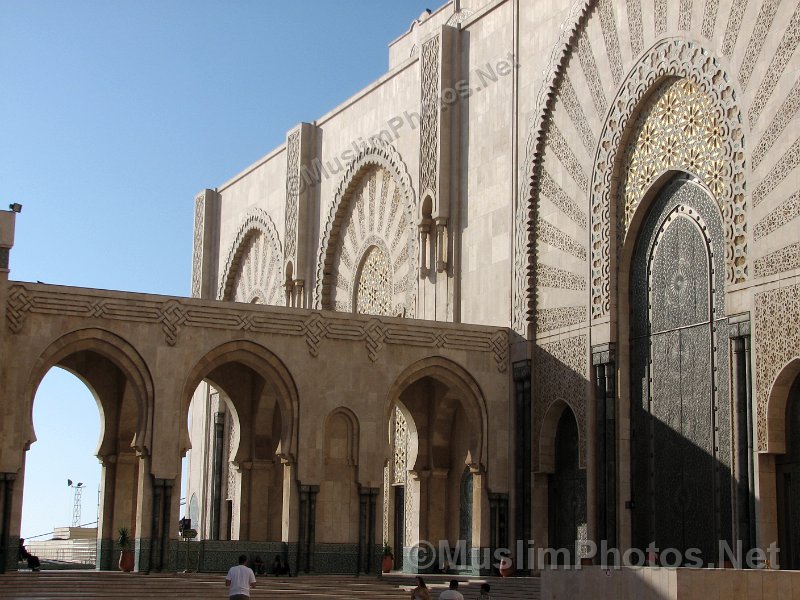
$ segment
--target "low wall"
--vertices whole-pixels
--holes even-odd
[[[763,600],[788,599],[800,597],[800,571],[784,571],[757,569],[708,569],[643,567],[626,567],[606,570],[600,567],[591,566],[578,569],[544,569],[541,573],[541,600],[573,600],[577,598],[591,598],[599,600],[709,600],[719,598],[730,600]]]

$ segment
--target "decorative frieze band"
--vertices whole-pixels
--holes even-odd
[[[793,194],[785,201],[758,222],[753,229],[753,235],[755,242],[772,233],[784,225],[789,223],[800,216],[800,191]]]
[[[754,264],[755,277],[767,277],[779,273],[800,268],[800,243],[796,243],[785,247],[764,256],[756,260]]]
[[[246,310],[227,303],[202,302],[191,299],[97,295],[18,284],[9,289],[5,321],[13,334],[21,333],[29,315],[112,320],[160,326],[167,344],[175,346],[182,328],[218,329],[253,333],[304,337],[310,356],[318,356],[322,339],[363,342],[370,360],[376,361],[386,345],[396,345],[490,353],[499,372],[507,371],[509,335],[506,329],[464,327],[438,327],[430,323],[420,324],[389,319],[297,310],[288,310],[250,304]]]

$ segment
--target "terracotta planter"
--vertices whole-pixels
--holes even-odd
[[[384,555],[382,558],[382,573],[388,573],[392,571],[393,565],[393,555]]]
[[[129,550],[121,551],[120,555],[119,564],[119,569],[124,572],[132,572],[134,568],[135,564],[134,552]]]

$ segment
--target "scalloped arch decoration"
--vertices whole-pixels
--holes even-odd
[[[535,217],[535,201],[540,184],[540,168],[544,156],[543,152],[550,115],[564,71],[569,61],[576,38],[597,0],[575,0],[562,24],[560,38],[553,48],[536,101],[536,107],[528,122],[528,133],[525,158],[520,176],[521,187],[514,213],[514,263],[512,289],[513,300],[512,328],[520,334],[525,334],[528,320],[535,310],[535,297],[533,290],[535,243],[533,237]]]
[[[337,292],[337,287],[352,286],[354,281],[343,282],[337,267],[348,227],[361,231],[362,227],[352,223],[351,217],[355,214],[366,219],[371,226],[363,226],[366,235],[355,234],[354,238],[364,237],[369,242],[369,232],[375,230],[394,231],[394,240],[384,240],[390,249],[399,238],[397,234],[397,226],[388,221],[382,226],[371,219],[376,218],[380,221],[380,215],[374,218],[359,196],[365,184],[368,188],[374,185],[389,190],[391,185],[399,196],[399,220],[408,231],[403,246],[392,260],[407,262],[404,281],[400,282],[404,291],[402,308],[406,316],[413,317],[415,313],[417,245],[415,230],[416,201],[411,179],[402,158],[394,147],[378,138],[372,138],[346,168],[328,211],[326,222],[318,253],[314,299],[314,306],[318,309],[334,309],[332,298]],[[339,300],[337,309],[352,309],[351,302],[346,306]],[[387,173],[390,182],[380,178],[381,171]],[[357,263],[361,263],[361,256],[352,257]],[[379,189],[376,194],[381,195]]]
[[[622,140],[639,112],[643,99],[667,77],[677,77],[689,80],[711,99],[720,130],[722,171],[716,198],[721,206],[725,228],[725,262],[727,283],[744,282],[748,276],[746,236],[746,212],[744,138],[733,85],[717,60],[697,44],[679,39],[658,42],[636,63],[611,104],[600,138],[595,159],[591,187],[591,313],[594,320],[610,314],[611,253],[616,251],[617,239],[612,242],[611,221],[614,217],[619,241],[625,230],[625,208],[617,198],[616,177],[620,170]]]
[[[253,208],[246,214],[229,249],[218,291],[218,300],[250,302],[256,298],[259,304],[282,305],[283,263],[283,253],[276,228],[270,216],[263,209]]]

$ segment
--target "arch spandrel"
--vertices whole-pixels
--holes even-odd
[[[217,299],[241,302],[251,302],[256,301],[261,304],[281,305],[283,296],[283,252],[276,228],[270,216],[260,208],[250,209],[243,219],[239,227],[235,238],[229,247],[221,274]]]
[[[392,269],[391,311],[412,318],[415,313],[417,281],[417,243],[415,226],[416,202],[414,191],[407,169],[396,149],[391,145],[377,138],[370,141],[347,166],[330,206],[318,253],[314,302],[315,308],[350,312],[354,310],[355,289],[358,284],[357,277],[366,252],[372,247],[380,247],[387,251]]]

